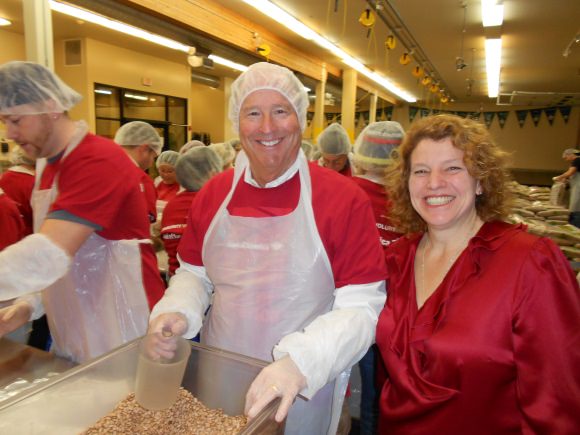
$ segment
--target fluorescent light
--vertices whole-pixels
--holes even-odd
[[[207,57],[216,63],[233,69],[242,72],[246,71],[248,68],[247,66],[237,63],[234,62],[216,55],[211,54]]]
[[[64,14],[117,31],[146,40],[150,42],[187,53],[189,52],[190,47],[173,40],[166,38],[126,24],[121,22],[115,21],[100,15],[85,10],[52,0],[50,0],[50,5],[51,9]]]
[[[504,8],[502,0],[481,0],[482,20],[484,27],[489,27],[498,26],[502,25],[503,21],[503,12]]]
[[[304,38],[313,42],[329,51],[341,59],[341,61],[394,94],[408,102],[415,102],[416,98],[399,88],[388,79],[371,70],[359,61],[348,54],[340,48],[292,16],[282,9],[267,0],[242,0],[256,9]]]
[[[5,18],[0,17],[0,26],[8,26],[12,24],[13,23],[9,20]]]
[[[501,38],[496,39],[485,39],[486,68],[488,89],[488,95],[491,99],[497,97],[499,90],[502,42]]]
[[[147,101],[148,99],[148,97],[146,96],[127,93],[126,93],[123,95],[127,98],[143,101]]]
[[[110,95],[112,94],[112,91],[110,90],[99,89],[95,89],[94,92],[99,94]]]

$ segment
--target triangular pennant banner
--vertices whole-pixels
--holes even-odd
[[[497,112],[498,120],[500,127],[503,128],[507,120],[509,113],[508,111],[499,111],[501,112]]]
[[[386,115],[387,120],[391,122],[393,111],[394,106],[389,106],[385,108],[384,111]]]
[[[556,107],[548,107],[550,108],[545,108],[544,111],[548,120],[549,123],[552,127],[555,118],[556,112]]]
[[[409,121],[412,122],[416,116],[418,111],[418,107],[410,106],[409,107]]]
[[[535,126],[537,127],[538,124],[541,116],[542,110],[543,109],[532,109],[531,111],[530,109],[531,116]]]
[[[425,117],[429,116],[430,112],[430,109],[426,108],[422,108],[420,109],[421,117]]]
[[[560,106],[558,108],[565,122],[566,123],[567,123],[570,115],[571,110],[571,106]]]
[[[484,115],[484,119],[485,125],[489,128],[494,118],[495,114],[495,112],[484,112],[483,115]]]
[[[529,111],[527,110],[516,110],[517,119],[520,127],[523,127],[525,123],[526,118]]]

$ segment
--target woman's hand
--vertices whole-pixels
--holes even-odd
[[[18,301],[11,305],[4,308],[0,309],[0,338],[9,333],[17,329],[28,322],[32,312],[32,308],[29,303],[22,301]]]
[[[269,403],[277,397],[281,397],[281,402],[276,413],[275,418],[276,422],[281,422],[285,419],[292,404],[295,398],[301,390],[307,386],[306,379],[289,356],[285,356],[279,360],[272,363],[263,369],[252,383],[246,395],[245,412],[249,419],[253,418]]]
[[[148,334],[145,340],[145,344],[147,353],[151,359],[156,360],[161,358],[168,359],[172,359],[177,348],[176,336],[180,336],[186,332],[188,327],[188,321],[182,313],[170,313],[162,314],[156,317],[149,323]]]

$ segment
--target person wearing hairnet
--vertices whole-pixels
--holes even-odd
[[[246,395],[246,412],[250,419],[278,396],[281,400],[275,418],[281,422],[287,415],[286,434],[335,434],[351,367],[362,357],[373,342],[377,317],[385,302],[385,284],[386,270],[374,223],[370,201],[362,191],[348,179],[315,164],[309,165],[301,149],[301,137],[305,127],[308,98],[300,81],[287,68],[267,63],[255,63],[235,80],[231,88],[229,117],[241,140],[242,147],[233,169],[218,174],[203,187],[192,203],[186,229],[178,249],[180,264],[164,297],[152,310],[149,331],[156,334],[168,327],[177,335],[193,338],[201,328],[204,314],[213,294],[213,302],[201,331],[202,343],[271,362],[255,379]],[[171,354],[172,340],[159,335],[156,351],[161,357]]]
[[[0,310],[0,335],[11,331],[32,318],[36,318],[46,311],[53,342],[52,348],[58,355],[80,362],[93,358],[146,333],[149,308],[158,301],[164,290],[157,268],[156,256],[148,243],[149,225],[146,215],[146,204],[132,161],[113,141],[90,134],[84,121],[76,122],[69,118],[68,112],[82,97],[47,68],[36,63],[16,61],[0,65],[0,120],[5,125],[7,137],[17,142],[31,158],[37,159],[36,183],[32,196],[35,233],[0,251],[0,300],[16,299],[12,305]]]
[[[222,170],[224,171],[233,167],[233,163],[236,156],[236,152],[229,142],[225,142],[223,143],[214,143],[208,146],[216,151],[215,152],[219,155],[223,162],[223,166]]]
[[[24,231],[24,236],[33,233],[32,224],[33,219],[32,214],[32,208],[30,203],[35,177],[35,163],[34,159],[29,158],[19,146],[15,146],[12,150],[10,159],[12,166],[7,169],[0,177],[0,187],[8,197],[9,197],[15,202],[22,217],[25,226]]]
[[[241,150],[241,143],[239,138],[235,138],[228,141],[228,142],[233,149],[234,149],[236,157]]]
[[[185,144],[179,149],[179,153],[180,155],[184,154],[191,149],[197,147],[205,147],[206,145],[202,142],[198,140],[191,140]]]
[[[0,231],[0,251],[8,246],[17,242],[25,236],[25,225],[22,217],[15,202],[10,197],[6,195],[2,188],[0,188],[0,227],[3,231]]]
[[[580,151],[576,149],[570,148],[564,151],[562,156],[566,161],[570,162],[570,166],[568,170],[562,174],[553,178],[554,181],[561,182],[568,182],[570,186],[570,191],[569,208],[570,212],[569,219],[569,223],[579,228],[580,228]]]
[[[157,192],[152,179],[145,171],[152,166],[157,156],[161,153],[163,142],[157,131],[153,126],[148,123],[141,121],[134,121],[125,124],[120,127],[115,136],[114,141],[119,144],[135,164],[140,182],[141,189],[145,196],[148,207],[148,216],[150,223],[154,223],[157,218],[156,206],[157,196]]]
[[[373,207],[375,222],[381,244],[386,249],[392,243],[402,236],[391,223],[389,217],[390,204],[384,185],[386,168],[391,164],[391,154],[400,144],[404,137],[404,130],[398,122],[390,121],[372,122],[360,133],[355,142],[353,157],[353,164],[356,170],[356,175],[351,178],[357,184],[366,192],[370,199]],[[361,379],[360,428],[360,435],[371,435],[376,433],[379,413],[378,404],[378,389],[376,385],[376,372],[378,353],[374,344],[359,363]]]
[[[317,139],[318,147],[321,154],[319,161],[320,165],[335,171],[346,176],[352,176],[350,159],[351,155],[351,145],[350,140],[346,131],[339,123],[332,123],[321,132]]]
[[[173,276],[179,265],[177,258],[177,249],[178,245],[187,225],[187,217],[191,204],[197,193],[210,178],[222,171],[223,162],[221,158],[212,146],[194,147],[179,157],[175,169],[177,180],[181,187],[180,191],[166,206],[162,216],[160,235],[166,252],[168,256],[169,276]]]
[[[156,167],[160,175],[153,181],[157,191],[157,210],[158,218],[160,221],[163,210],[168,202],[176,196],[179,189],[179,185],[177,182],[175,172],[175,166],[179,157],[179,153],[175,151],[170,150],[166,151],[163,151],[156,160]]]
[[[301,143],[301,147],[308,161],[312,161],[313,148],[314,148],[311,142],[306,140],[302,140]]]

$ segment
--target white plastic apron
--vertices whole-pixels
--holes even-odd
[[[81,362],[103,354],[129,341],[145,334],[147,328],[149,309],[142,280],[142,267],[139,244],[145,241],[133,240],[107,240],[93,233],[80,248],[73,259],[71,267],[67,274],[42,292],[44,306],[53,340],[52,350],[59,355],[77,362]],[[36,181],[31,200],[34,218],[34,232],[38,231],[58,193],[58,173],[50,189],[39,190],[40,182],[47,159],[37,159]],[[74,137],[61,159],[61,163],[78,145],[86,135],[86,124],[80,122]]]
[[[580,212],[580,174],[576,173],[571,176],[569,180],[570,188],[570,199],[569,206],[570,212]]]
[[[202,256],[208,275],[215,287],[213,303],[202,331],[202,343],[272,362],[272,350],[282,337],[293,332],[300,331],[320,315],[330,311],[334,300],[334,282],[331,267],[315,223],[312,206],[310,174],[304,154],[299,152],[300,196],[297,208],[286,216],[259,218],[233,216],[226,210],[236,188],[248,165],[247,157],[241,151],[236,161],[233,184],[230,191],[210,224],[204,240]],[[348,377],[341,377],[342,388],[333,407],[334,381],[325,386],[309,401],[298,398],[291,409],[286,424],[286,434],[315,434],[336,433],[331,428],[331,409],[335,407],[340,411]],[[338,423],[339,411],[335,417]]]

